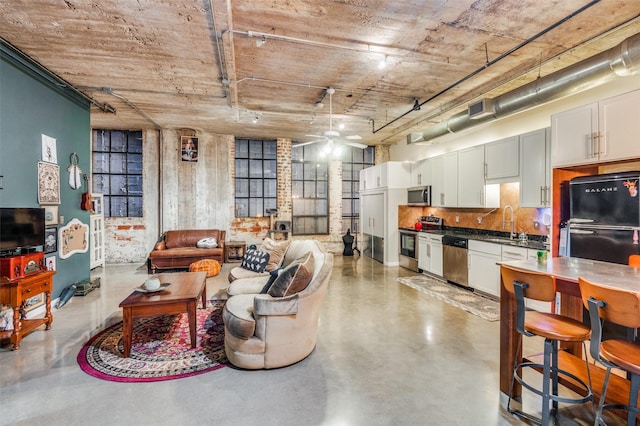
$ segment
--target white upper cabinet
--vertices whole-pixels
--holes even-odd
[[[486,185],[485,178],[485,145],[478,146],[458,151],[458,207],[475,208],[499,207],[499,184]]]
[[[597,162],[597,156],[594,152],[594,141],[593,137],[597,130],[597,103],[594,103],[556,114],[551,116],[552,139],[552,163],[553,167],[585,164]]]
[[[458,207],[458,152],[452,152],[433,158],[432,205],[436,207]]]
[[[599,157],[600,161],[613,161],[640,157],[640,142],[638,138],[640,134],[640,89],[633,92],[603,100],[599,102]]]
[[[550,207],[551,203],[551,198],[550,135],[550,128],[545,128],[520,135],[520,206],[537,208],[540,207]]]
[[[520,172],[519,167],[519,152],[520,148],[518,135],[489,143],[485,145],[486,179],[488,183],[500,183],[517,181]]]
[[[484,171],[484,145],[474,147],[465,149],[458,151],[458,207],[484,207],[484,190],[485,186]]]
[[[425,162],[428,160],[422,160],[415,163],[411,164],[411,170],[410,187],[414,187],[426,185],[425,180],[424,167],[425,169]]]
[[[552,115],[551,120],[552,126],[552,167],[559,167],[591,164],[635,158],[640,156],[640,144],[637,140],[637,136],[640,132],[640,90],[638,90],[567,111]]]
[[[410,186],[411,172],[411,164],[407,162],[386,162],[381,164],[366,168],[361,170],[360,175],[360,190],[364,191],[376,189],[395,188],[406,188]]]

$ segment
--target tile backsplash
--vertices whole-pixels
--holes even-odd
[[[551,208],[519,208],[519,183],[514,183],[500,184],[500,207],[495,209],[444,208],[428,207],[398,206],[398,219],[399,227],[412,228],[420,216],[433,215],[443,217],[445,227],[458,227],[497,231],[509,232],[511,226],[507,223],[504,228],[502,220],[505,207],[510,205],[513,209],[514,223],[514,231],[518,233],[523,232],[533,235],[550,235],[551,229],[544,224],[551,224]],[[510,220],[510,212],[506,213],[506,219]]]

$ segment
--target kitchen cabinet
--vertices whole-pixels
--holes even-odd
[[[373,194],[361,194],[361,217],[360,221],[363,234],[368,234],[380,237],[384,237],[384,193],[381,192]]]
[[[408,162],[386,162],[360,170],[360,191],[372,190],[388,188],[406,188],[410,186],[411,174],[411,164]]]
[[[637,142],[637,135],[640,131],[640,90],[637,90],[556,114],[551,116],[552,140],[552,153],[553,167],[561,167],[592,164],[640,157],[640,146]]]
[[[499,185],[486,185],[485,180],[485,147],[482,145],[458,151],[458,162],[457,197],[457,207],[480,208],[490,208],[499,207]]]
[[[502,258],[502,245],[474,240],[469,240],[468,250],[468,259],[469,285],[477,291],[499,298],[500,294],[500,268],[498,264]]]
[[[418,257],[418,268],[424,271],[442,278],[443,271],[442,240],[442,235],[423,234],[419,234],[418,239],[419,246]]]
[[[519,136],[520,150],[520,207],[530,207],[535,208],[551,206],[551,167],[550,163],[551,153],[551,147],[550,128],[536,130]]]
[[[429,251],[428,236],[425,234],[418,234],[418,266],[419,270],[426,271],[430,270],[430,260]]]
[[[434,275],[441,277],[443,276],[443,254],[442,235],[430,235],[429,238],[430,252],[429,250],[430,260],[430,267],[429,271]]]
[[[360,218],[363,246],[363,254],[379,261],[388,266],[399,266],[398,206],[407,204],[407,192],[405,187],[401,189],[384,189],[361,193],[361,209]]]
[[[411,164],[410,181],[410,187],[421,186],[423,177],[423,167],[424,159],[415,163]]]
[[[104,266],[105,260],[105,251],[104,246],[105,240],[104,217],[102,214],[91,214],[89,223],[90,229],[89,243],[90,247],[90,269],[93,269],[97,267]]]
[[[433,157],[433,170],[432,193],[432,205],[435,207],[458,207],[458,152],[452,152],[437,157]]]
[[[518,179],[520,172],[520,143],[518,135],[488,143],[484,146],[485,150],[486,176],[487,183],[495,183],[512,182]]]

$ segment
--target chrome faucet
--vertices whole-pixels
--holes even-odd
[[[510,223],[510,234],[509,238],[513,240],[516,236],[516,234],[514,231],[514,214],[513,209],[510,205],[506,205],[503,211],[502,226],[503,230],[506,226],[506,223],[509,222]],[[508,221],[505,218],[507,210],[510,210],[511,214],[510,216],[510,220]]]

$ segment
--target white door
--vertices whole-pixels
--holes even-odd
[[[457,207],[484,207],[484,188],[485,184],[484,173],[484,145],[478,146],[462,150],[458,152],[458,164]]]
[[[521,170],[520,181],[520,206],[537,208],[540,207],[549,207],[551,202],[550,185],[550,171],[548,167],[550,142],[546,137],[547,133],[546,129],[540,129],[520,136],[520,150],[521,154],[520,163]]]
[[[597,156],[597,148],[595,145],[597,141],[596,134],[598,130],[598,107],[597,102],[577,108],[552,115],[551,117],[552,139],[552,163],[554,167],[568,166],[594,163],[598,161]]]
[[[640,156],[640,141],[637,136],[640,135],[640,90],[632,92],[604,100],[599,102],[599,147],[600,161],[609,161],[636,158]]]

